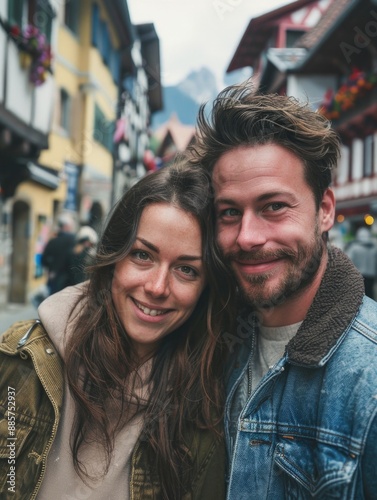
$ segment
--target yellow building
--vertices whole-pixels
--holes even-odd
[[[135,109],[148,108],[148,75],[140,79],[140,67],[143,63],[137,29],[131,24],[126,0],[77,0],[73,1],[45,0],[36,3],[42,5],[40,12],[33,12],[34,0],[0,0],[0,19],[6,19],[8,30],[18,24],[22,31],[28,22],[42,30],[49,18],[49,39],[53,53],[52,72],[39,87],[27,82],[18,94],[18,105],[22,109],[26,89],[33,96],[39,93],[30,106],[34,121],[29,128],[29,137],[35,132],[35,124],[44,117],[42,138],[33,150],[38,153],[26,158],[25,174],[18,176],[13,193],[6,184],[8,177],[2,174],[1,125],[0,121],[0,189],[7,189],[7,195],[0,200],[1,234],[9,234],[0,251],[0,301],[26,302],[37,287],[47,280],[39,263],[44,245],[55,230],[57,217],[63,212],[70,212],[78,224],[89,224],[99,230],[113,203],[114,151],[113,139],[116,121],[122,114],[119,103],[124,102],[122,82],[126,77],[144,82],[147,87],[137,94],[144,100],[142,106],[135,102]],[[9,73],[9,50],[15,58],[21,47],[13,46],[12,33],[4,33],[8,44],[4,52],[4,71]],[[144,116],[140,134],[147,138],[150,110]],[[28,69],[17,67],[25,80]],[[4,300],[1,295],[2,287],[9,290]],[[126,135],[121,141],[129,146]],[[1,91],[0,87],[0,120],[1,116]],[[21,115],[21,121],[29,120]],[[142,141],[143,147],[147,147],[146,141]],[[21,153],[15,160],[20,161]],[[46,131],[46,115],[48,124]]]
[[[56,191],[51,200],[49,213],[54,219],[61,210],[68,210],[76,214],[78,222],[101,224],[103,216],[107,213],[110,207],[113,164],[112,140],[117,113],[118,91],[121,72],[121,48],[131,42],[131,27],[127,10],[123,19],[117,17],[117,30],[114,26],[114,14],[103,1],[82,0],[82,1],[59,3],[57,13],[58,21],[57,40],[54,71],[55,85],[55,103],[52,128],[49,140],[49,149],[42,153],[39,160],[42,165],[51,166],[59,170],[66,185],[64,190]]]

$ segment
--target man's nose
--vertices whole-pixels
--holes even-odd
[[[266,243],[267,239],[266,234],[266,224],[263,218],[259,217],[255,214],[249,213],[243,213],[242,219],[239,232],[236,241],[241,250],[248,251],[256,246],[260,246]]]

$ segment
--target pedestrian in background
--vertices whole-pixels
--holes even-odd
[[[58,231],[55,237],[51,238],[44,249],[42,257],[42,266],[47,269],[48,274],[47,283],[49,296],[65,288],[68,284],[71,253],[75,243],[75,223],[72,217],[68,214],[62,214],[58,219]]]
[[[355,240],[351,242],[345,251],[361,274],[362,274],[364,281],[366,295],[374,299],[375,297],[374,291],[376,276],[377,278],[377,246],[369,229],[365,227],[361,227],[357,230]]]
[[[97,242],[98,242],[98,236],[95,230],[89,226],[81,227],[76,236],[76,242],[71,252],[68,267],[68,285],[73,285],[81,283],[87,279],[86,267],[90,264],[95,255]]]

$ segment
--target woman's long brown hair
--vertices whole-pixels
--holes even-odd
[[[208,283],[191,318],[176,331],[164,338],[154,356],[150,378],[151,388],[147,403],[143,403],[143,426],[140,440],[147,443],[151,474],[157,475],[161,490],[160,498],[169,500],[181,498],[189,487],[192,464],[188,447],[187,432],[196,428],[209,429],[220,439],[224,390],[222,381],[223,375],[225,348],[221,338],[228,325],[229,275],[219,256],[215,241],[211,185],[209,175],[200,166],[190,166],[181,161],[143,178],[125,194],[115,207],[100,241],[88,285],[79,303],[80,313],[75,316],[75,326],[69,340],[66,361],[66,372],[70,389],[76,404],[75,418],[71,441],[75,469],[85,481],[90,478],[79,452],[93,438],[103,446],[107,460],[104,475],[111,465],[111,458],[117,433],[135,414],[134,395],[135,374],[137,370],[136,355],[114,307],[111,295],[111,284],[115,264],[128,254],[135,239],[141,214],[144,208],[151,203],[168,202],[194,215],[201,226],[203,259]]]

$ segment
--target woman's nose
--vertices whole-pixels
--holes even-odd
[[[168,270],[161,268],[154,270],[149,277],[145,285],[145,292],[155,297],[167,297],[170,293],[169,281]]]

